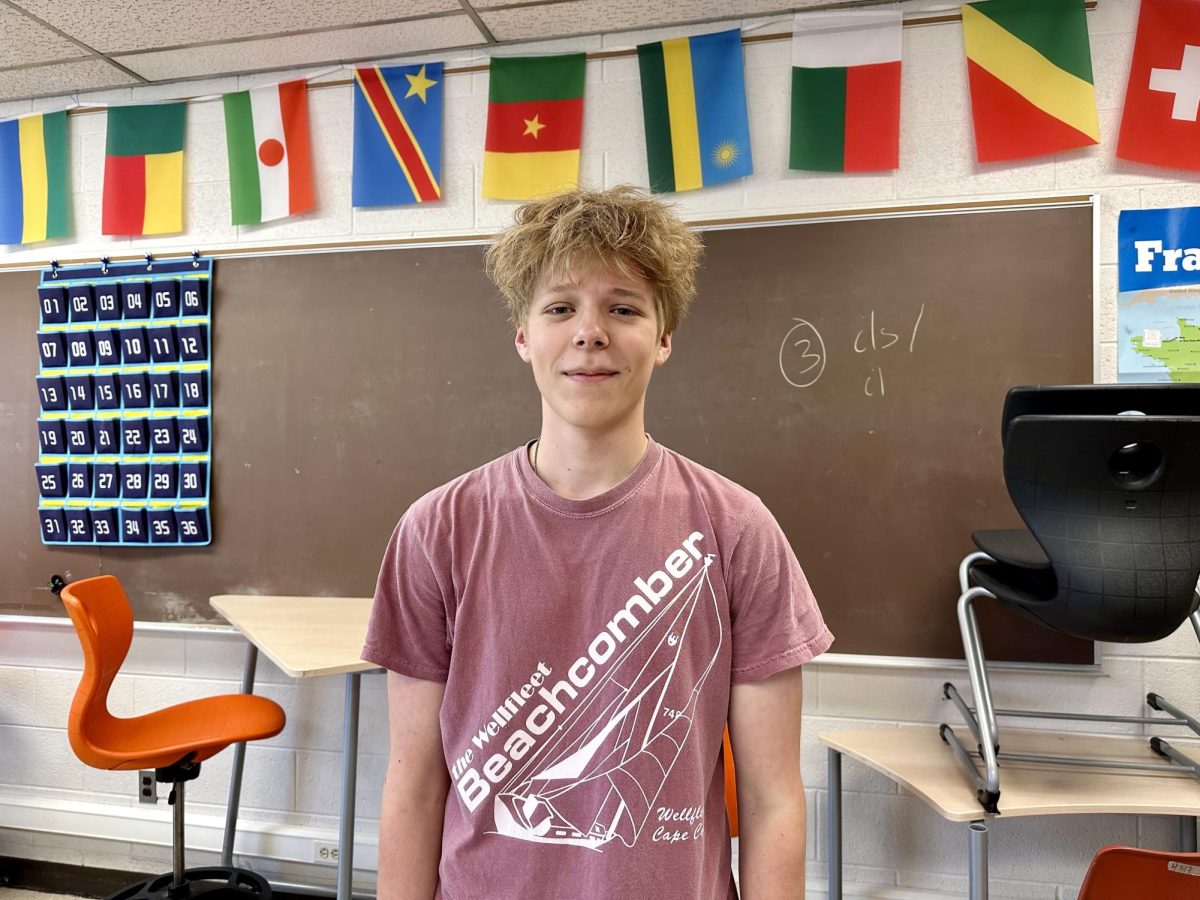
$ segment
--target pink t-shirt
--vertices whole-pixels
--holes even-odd
[[[801,570],[778,524],[757,497],[727,479],[651,441],[641,463],[623,482],[599,496],[580,501],[560,498],[534,474],[524,446],[423,496],[403,515],[382,563],[363,658],[401,674],[446,683],[439,724],[452,785],[445,809],[439,893],[441,900],[531,900],[568,898],[708,900],[734,899],[721,744],[732,683],[754,681],[809,661],[833,642]]]

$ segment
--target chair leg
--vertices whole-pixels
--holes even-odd
[[[186,889],[186,884],[184,858],[184,848],[185,844],[184,831],[185,781],[175,781],[169,797],[169,802],[173,808],[173,878],[171,886],[171,896]]]
[[[955,749],[956,755],[975,785],[978,799],[986,811],[997,813],[1000,790],[997,756],[999,748],[998,732],[981,641],[973,604],[978,597],[993,597],[988,591],[977,587],[963,591],[958,604],[958,617],[973,695],[976,702],[976,712],[973,716],[951,685],[944,686],[944,694],[956,703],[978,741],[979,752],[984,762],[985,770],[982,778],[951,728],[943,725],[940,731],[941,737]]]

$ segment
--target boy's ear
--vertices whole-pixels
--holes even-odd
[[[656,354],[655,366],[660,366],[666,362],[671,352],[672,346],[672,335],[668,333],[663,335],[660,339]]]
[[[519,325],[516,330],[514,341],[515,346],[518,354],[524,362],[529,363],[530,359],[529,351],[524,326]]]

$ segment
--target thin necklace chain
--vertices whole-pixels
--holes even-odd
[[[537,467],[538,451],[540,444],[540,440],[534,443],[532,455],[532,466],[534,474],[537,475]]]

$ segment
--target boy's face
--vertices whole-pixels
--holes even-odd
[[[530,364],[543,401],[543,417],[553,416],[574,427],[600,431],[620,427],[635,418],[640,428],[646,390],[653,370],[666,361],[671,351],[671,335],[660,336],[652,285],[644,278],[600,265],[543,276],[529,306],[524,324],[517,329],[515,343],[519,356]]]

